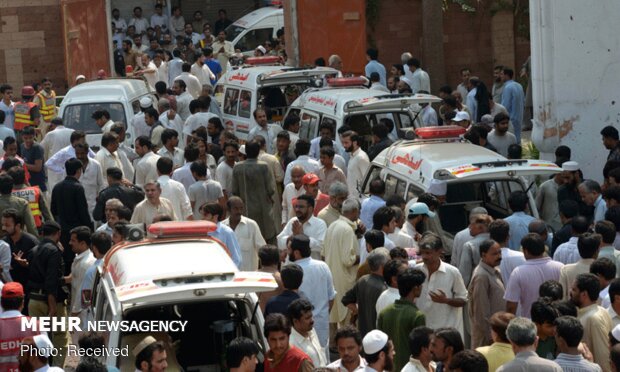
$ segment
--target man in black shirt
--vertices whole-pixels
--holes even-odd
[[[7,209],[2,213],[1,222],[2,229],[6,234],[3,240],[10,246],[12,255],[11,268],[10,274],[13,280],[19,282],[26,289],[26,298],[25,306],[27,306],[28,292],[28,286],[27,288],[29,273],[28,264],[31,260],[32,250],[39,242],[37,238],[33,235],[23,231],[23,221],[15,209]]]
[[[51,213],[62,228],[61,243],[65,248],[63,254],[65,269],[65,275],[69,275],[72,261],[75,255],[69,247],[70,230],[79,226],[85,226],[93,230],[93,226],[89,211],[84,188],[78,180],[82,173],[82,162],[74,157],[65,162],[66,178],[55,186],[52,192],[51,205]]]
[[[93,218],[98,221],[106,222],[105,213],[105,206],[107,201],[114,198],[118,199],[133,212],[135,205],[144,200],[145,195],[143,190],[136,186],[132,185],[123,184],[123,176],[122,172],[119,168],[114,167],[107,169],[107,181],[109,186],[101,191],[97,199],[97,202],[93,212]]]
[[[43,224],[41,242],[33,249],[29,266],[29,279],[28,284],[30,299],[28,308],[30,317],[53,316],[66,319],[67,313],[66,301],[69,294],[65,284],[63,254],[59,242],[61,234],[61,226],[53,221],[48,221]],[[66,346],[68,342],[68,332],[53,332],[51,338],[55,348],[59,351],[59,357],[54,359],[54,364],[62,366],[66,352]]]

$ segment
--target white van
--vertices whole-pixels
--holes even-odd
[[[421,103],[432,103],[442,101],[438,97],[426,94],[387,94],[381,91],[364,88],[367,80],[362,77],[328,79],[329,87],[306,90],[290,107],[287,116],[296,115],[301,118],[300,137],[310,140],[319,136],[319,128],[322,123],[329,123],[337,130],[344,124],[348,125],[365,139],[362,148],[366,151],[371,143],[371,128],[383,118],[390,118],[394,123],[393,133],[400,138],[412,138],[414,129],[421,126]],[[337,135],[336,142],[341,143]]]
[[[507,200],[512,191],[529,191],[530,184],[526,180],[532,176],[557,174],[562,169],[552,162],[541,160],[509,160],[498,154],[483,147],[471,144],[460,137],[465,131],[462,127],[446,126],[421,128],[416,130],[417,139],[409,141],[399,141],[383,151],[373,160],[362,185],[361,189],[367,196],[370,182],[378,177],[385,181],[386,187],[385,198],[395,194],[403,197],[408,203],[427,191],[433,179],[447,181],[447,201],[438,209],[443,231],[454,234],[468,226],[468,214],[474,207],[483,206],[493,218],[505,218],[511,214]],[[539,218],[534,199],[529,192],[529,210],[532,216]]]
[[[208,237],[207,233],[215,230],[217,225],[206,221],[189,221],[185,222],[162,222],[149,225],[148,234],[155,237],[139,241],[122,243],[114,247],[106,254],[103,264],[95,278],[92,307],[95,321],[188,321],[183,332],[139,332],[135,333],[110,330],[104,334],[108,348],[122,348],[127,346],[130,352],[137,343],[148,335],[167,342],[168,371],[221,371],[227,344],[235,337],[244,336],[256,341],[260,348],[259,360],[263,362],[267,344],[262,333],[264,320],[258,304],[257,292],[273,290],[278,287],[272,274],[256,272],[240,272],[232,261],[226,247],[218,240]],[[123,371],[134,371],[134,358],[109,356],[105,364],[119,367]]]
[[[87,143],[96,151],[100,148],[102,131],[91,117],[93,112],[100,109],[108,110],[111,121],[122,121],[127,127],[125,144],[132,147],[135,137],[133,128],[129,126],[130,121],[140,110],[139,100],[143,97],[149,97],[156,103],[155,92],[151,90],[144,79],[132,78],[104,79],[84,83],[71,88],[64,97],[59,110],[59,115],[63,120],[65,126],[77,130],[83,130],[86,134]]]
[[[276,34],[278,30],[284,27],[284,18],[283,9],[272,7],[262,7],[242,17],[226,28],[226,39],[232,42],[235,49],[239,49],[245,56],[252,56],[255,49],[260,45],[264,44],[268,40],[272,40],[276,39]]]
[[[281,121],[289,105],[304,91],[310,87],[322,86],[325,79],[337,75],[338,71],[332,68],[325,67],[305,68],[297,68],[274,65],[272,60],[277,57],[254,57],[249,60],[259,63],[263,60],[272,65],[255,65],[245,66],[227,71],[219,80],[215,88],[216,96],[221,105],[224,124],[227,129],[234,130],[238,137],[245,140],[250,130],[257,125],[253,117],[253,113],[256,108],[261,107],[267,111],[267,115],[269,123],[277,123]]]

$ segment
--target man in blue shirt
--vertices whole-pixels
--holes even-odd
[[[380,77],[380,82],[383,86],[387,87],[386,69],[378,60],[378,51],[370,47],[367,51],[367,56],[368,62],[365,68],[365,76],[370,77],[372,72],[377,72]]]
[[[361,210],[360,219],[367,228],[373,225],[373,216],[376,211],[387,204],[383,198],[385,191],[385,182],[378,178],[371,181],[369,188],[370,197],[364,200],[361,205]]]
[[[527,194],[523,191],[513,191],[508,198],[508,203],[510,208],[513,212],[513,214],[504,220],[509,224],[510,228],[509,248],[513,250],[519,251],[522,238],[529,233],[528,227],[530,223],[535,220],[535,218],[525,213],[529,199]]]
[[[523,87],[518,83],[513,80],[514,72],[512,69],[504,68],[502,75],[502,79],[504,82],[504,87],[502,93],[501,103],[507,110],[514,128],[515,135],[518,143],[521,141],[521,131],[524,112],[524,94]]]
[[[206,58],[204,63],[208,66],[211,71],[215,76],[215,79],[211,79],[211,84],[214,86],[221,75],[223,71],[221,66],[218,60],[213,58],[213,50],[210,46],[203,49],[203,53]]]
[[[213,232],[211,232],[207,235],[218,239],[223,242],[229,251],[232,259],[236,266],[240,268],[241,266],[241,250],[238,242],[233,230],[229,227],[221,223],[225,216],[224,211],[221,205],[217,203],[207,203],[200,208],[204,220],[212,222],[216,224],[218,228]]]

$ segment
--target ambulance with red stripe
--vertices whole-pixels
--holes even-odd
[[[454,126],[420,128],[415,130],[416,139],[397,142],[382,152],[372,161],[360,191],[362,195],[368,195],[369,183],[378,177],[385,181],[386,186],[385,199],[395,194],[402,197],[409,203],[428,190],[433,179],[445,181],[447,185],[446,202],[438,209],[442,230],[436,233],[452,235],[468,226],[469,211],[476,207],[484,207],[494,219],[507,217],[512,214],[508,205],[508,198],[511,192],[519,190],[529,192],[529,213],[538,219],[538,213],[535,202],[530,191],[532,182],[538,177],[540,181],[544,181],[554,174],[561,172],[561,168],[549,161],[528,159],[510,160],[486,148],[471,144],[462,138],[465,129]]]
[[[264,320],[256,293],[270,291],[278,287],[273,275],[268,273],[239,271],[233,262],[226,246],[220,241],[207,235],[216,229],[216,225],[206,221],[186,221],[182,222],[160,222],[149,225],[147,239],[123,242],[112,247],[105,257],[95,279],[91,306],[95,320],[118,324],[129,321],[162,321],[166,324],[177,324],[176,329],[153,331],[125,331],[112,329],[104,334],[108,348],[128,348],[130,357],[107,355],[106,364],[115,366],[124,371],[134,371],[132,350],[147,334],[166,342],[169,371],[223,370],[227,343],[237,336],[244,336],[257,341],[260,350],[259,361],[264,360],[267,344],[262,332]],[[179,330],[179,322],[186,322],[183,330]]]
[[[311,140],[319,136],[321,125],[327,124],[333,127],[336,131],[346,124],[364,138],[362,147],[365,151],[370,146],[372,139],[371,129],[383,118],[389,119],[395,124],[391,134],[392,138],[413,138],[413,130],[422,126],[421,117],[422,104],[441,102],[440,98],[427,94],[389,94],[379,90],[368,89],[369,81],[363,77],[327,78],[325,87],[309,89],[300,96],[290,107],[287,116],[294,115],[301,118],[299,134],[300,138]],[[341,141],[337,135],[335,139],[339,145]]]
[[[339,71],[328,67],[302,68],[288,67],[280,64],[280,58],[276,56],[246,58],[244,66],[228,70],[220,79],[215,88],[215,96],[221,107],[222,115],[226,129],[233,130],[240,139],[245,140],[250,130],[257,125],[253,117],[253,112],[259,107],[266,110],[269,125],[273,127],[281,122],[286,111],[291,103],[303,92],[310,87],[322,87],[326,78],[336,76]]]

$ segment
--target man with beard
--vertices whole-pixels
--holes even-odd
[[[609,152],[607,159],[607,161],[613,160],[620,161],[620,138],[618,130],[612,126],[605,126],[601,131],[602,140],[605,147]]]
[[[361,149],[362,137],[353,131],[349,131],[342,134],[341,140],[346,152],[350,153],[350,157],[347,168],[347,183],[349,191],[349,195],[359,200],[359,195],[358,186],[360,186],[370,165],[370,161],[368,155]]]
[[[395,353],[394,346],[388,335],[381,331],[377,330],[373,330],[366,335],[363,339],[363,349],[366,356],[366,360],[368,364],[363,371],[371,372],[382,371],[391,371],[393,368],[393,358]]]
[[[515,135],[509,132],[509,121],[510,119],[508,115],[504,113],[500,113],[494,116],[494,128],[487,136],[487,141],[496,148],[498,153],[506,158],[508,155],[508,147],[513,144],[517,143]]]
[[[317,217],[321,219],[325,222],[328,227],[334,222],[340,218],[341,214],[341,209],[345,200],[348,198],[348,188],[344,183],[336,182],[330,186],[329,190],[330,204],[320,212]],[[359,223],[358,228],[359,230]]]
[[[54,346],[50,340],[46,335],[37,335],[32,337],[28,337],[22,340],[21,349],[26,351],[21,353],[18,357],[19,365],[19,371],[26,372],[42,371],[51,372],[63,372],[63,369],[56,367],[49,367],[49,361],[53,352],[55,352]]]
[[[492,88],[492,93],[493,101],[497,103],[501,103],[501,99],[504,83],[501,76],[503,71],[504,67],[500,65],[496,66],[495,65],[493,76],[494,74],[494,80]]]
[[[591,351],[593,356],[593,361],[602,367],[603,371],[610,371],[608,336],[613,327],[612,321],[609,314],[606,309],[598,305],[597,301],[600,291],[600,283],[598,279],[594,274],[587,273],[578,275],[572,284],[570,291],[570,299],[578,308],[578,318],[584,328],[584,334],[582,340],[588,347]]]
[[[336,293],[333,284],[332,276],[328,265],[324,262],[311,258],[310,240],[306,235],[298,234],[293,237],[290,244],[287,248],[289,261],[294,262],[300,266],[304,272],[302,284],[299,289],[302,294],[306,298],[314,305],[313,316],[315,320],[315,327],[321,346],[325,348],[328,344],[329,332],[329,313],[332,307]]]
[[[300,195],[294,204],[295,216],[288,221],[281,233],[277,236],[278,244],[280,251],[286,250],[286,243],[289,236],[303,234],[309,237],[312,257],[319,260],[327,228],[325,222],[318,218],[313,216],[313,210],[315,206],[315,201],[310,195]]]
[[[579,207],[579,214],[590,219],[593,214],[593,208],[588,207],[582,200],[577,186],[583,181],[579,163],[575,161],[565,161],[562,165],[564,180],[564,184],[558,187],[558,203],[561,203],[565,200],[572,200],[578,203]]]
[[[335,342],[340,358],[326,367],[329,368],[334,369],[340,372],[348,372],[363,371],[367,364],[364,358],[359,355],[362,349],[362,338],[360,332],[353,326],[349,325],[338,329],[335,335]]]
[[[464,346],[461,335],[457,329],[449,327],[437,329],[431,338],[430,351],[433,361],[437,362],[436,372],[442,372],[446,371],[454,355],[463,350],[464,350]]]

